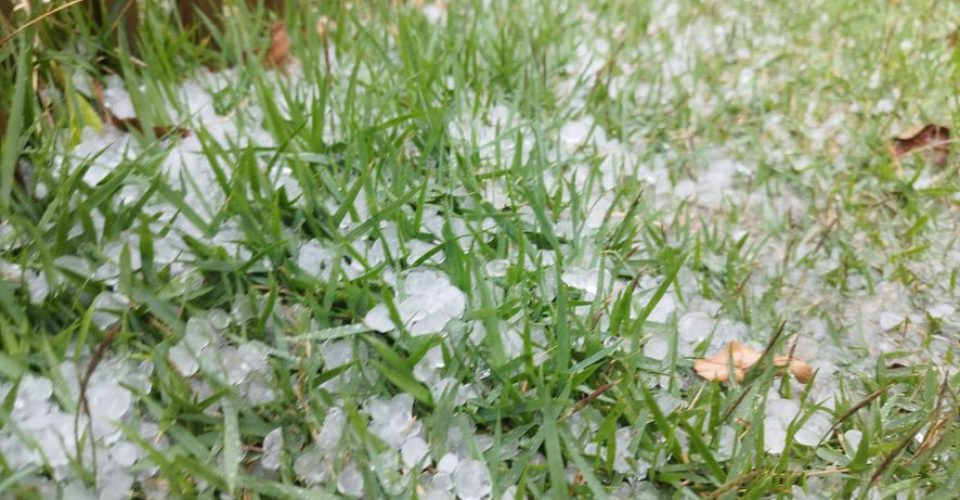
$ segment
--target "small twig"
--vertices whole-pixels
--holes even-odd
[[[909,444],[926,423],[936,419],[939,414],[942,403],[945,395],[949,390],[948,382],[949,378],[945,373],[944,379],[939,392],[935,408],[931,414],[931,418],[919,423],[910,430],[907,435],[897,446],[892,452],[888,454],[872,476],[869,483],[871,486],[876,484],[887,469],[891,466],[894,461]]]
[[[694,408],[697,404],[704,391],[706,386],[703,384],[701,384],[699,389],[691,400],[686,406],[686,408]]]
[[[754,385],[749,385],[744,387],[741,393],[733,403],[724,413],[719,421],[722,423],[726,422],[729,417],[742,402],[743,400],[750,391]]]
[[[591,318],[591,330],[595,329],[599,323],[607,309],[614,300],[614,296],[612,292],[604,298],[603,303],[603,307],[597,309],[593,314]]]
[[[893,451],[888,454],[884,459],[872,476],[868,484],[872,486],[876,484],[884,473],[892,464],[896,458],[910,443],[926,422],[926,421],[920,423],[909,431],[907,437],[900,442]]]
[[[955,417],[949,414],[941,417],[939,414],[937,414],[924,439],[913,456],[907,463],[910,463],[917,459],[920,455],[933,448],[935,440],[940,434],[941,429],[951,420]]]
[[[814,477],[833,474],[844,473],[849,472],[849,468],[843,467],[832,467],[826,469],[811,471],[805,471],[801,474],[805,477]]]
[[[561,420],[568,418],[584,408],[600,397],[600,396],[620,383],[622,379],[618,379],[611,382],[601,385],[590,394],[580,400],[567,412],[561,417]]]
[[[102,361],[108,349],[119,332],[121,328],[121,324],[119,321],[107,330],[104,337],[97,346],[87,365],[85,372],[82,377],[79,384],[79,399],[74,419],[74,434],[76,451],[78,460],[82,461],[80,441],[79,420],[81,411],[85,412],[88,420],[91,444],[95,442],[95,437],[93,434],[92,417],[86,393],[89,382],[93,374],[97,367]],[[94,471],[97,467],[96,452],[94,448],[92,455]]]
[[[610,56],[602,68],[599,69],[594,76],[594,83],[591,89],[591,93],[597,91],[605,79],[606,80],[607,85],[612,78],[617,60],[625,44],[625,39],[621,37]]]
[[[892,385],[887,385],[877,390],[870,394],[864,399],[849,409],[841,416],[837,420],[825,434],[815,448],[819,448],[828,437],[847,419],[869,404],[888,390]]]
[[[834,227],[840,222],[840,216],[838,213],[823,231],[815,248],[811,254],[816,254],[822,249],[828,238],[833,231]]]
[[[943,382],[939,391],[935,408],[929,420],[932,422],[923,440],[914,455],[908,462],[909,463],[913,461],[923,453],[933,448],[935,440],[938,435],[941,428],[948,422],[953,419],[952,411],[945,416],[941,414],[944,400],[948,391],[948,376],[945,374]]]
[[[762,363],[764,359],[771,358],[773,350],[779,340],[782,336],[785,331],[786,325],[786,321],[782,321],[777,329],[774,334],[768,342],[762,354],[760,359],[757,364],[758,366]]]
[[[747,274],[747,275],[737,286],[732,292],[731,296],[736,296],[741,295],[745,287],[749,280],[752,276],[755,270],[751,269]]]
[[[749,482],[763,475],[765,471],[754,470],[722,485],[713,491],[703,495],[703,499],[710,499],[719,498],[729,491],[734,489],[741,485]]]

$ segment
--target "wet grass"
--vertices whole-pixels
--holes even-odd
[[[837,0],[798,5],[746,1],[645,4],[634,2],[451,2],[441,23],[431,23],[416,6],[383,2],[326,4],[288,10],[287,25],[298,64],[286,74],[265,68],[256,55],[268,45],[266,17],[239,9],[213,51],[168,28],[169,14],[150,4],[136,56],[96,35],[80,11],[61,12],[69,37],[35,44],[53,25],[38,22],[0,47],[2,95],[10,110],[0,167],[0,242],[5,264],[0,285],[0,374],[13,389],[26,372],[52,379],[55,402],[70,413],[79,405],[58,367],[63,360],[87,368],[101,345],[107,357],[152,362],[151,384],[122,422],[123,437],[144,449],[131,495],[302,497],[337,495],[337,478],[350,464],[359,465],[367,498],[423,496],[431,491],[438,461],[448,452],[487,463],[494,497],[672,496],[677,497],[951,497],[958,487],[955,353],[960,324],[955,312],[935,318],[931,306],[956,303],[956,167],[938,170],[916,158],[897,165],[885,151],[888,137],[916,124],[955,121],[956,53],[946,41],[960,10],[934,2],[866,4]],[[215,369],[185,377],[169,359],[190,321],[219,309],[234,316],[220,333],[230,346],[258,340],[268,346],[273,402],[253,404]],[[64,160],[64,153],[104,125],[82,81],[109,68],[121,77],[144,132],[131,131],[137,153],[119,160],[96,183],[86,182],[104,151]],[[795,349],[821,370],[807,387],[765,363],[730,386],[695,378],[692,360],[711,353],[724,328],[779,355]],[[467,297],[467,310],[440,332],[416,336],[402,314],[397,279],[414,268],[440,269]],[[391,464],[398,454],[372,431],[367,400],[409,393],[431,452],[421,475]],[[0,455],[0,493],[27,498],[61,493],[68,482],[43,459],[21,469]],[[347,420],[325,481],[312,485],[295,470],[296,461],[317,439],[332,408],[341,408]],[[222,68],[230,82],[211,91],[211,107],[238,132],[233,136],[188,106],[183,90],[206,63]],[[210,170],[205,178],[174,174],[168,163],[181,141],[153,133],[154,124],[190,129]],[[771,453],[769,399],[796,401],[800,412],[785,422],[782,452]],[[475,398],[438,390],[417,370],[437,347],[442,361],[435,374],[472,388]],[[278,470],[259,469],[264,437],[277,426],[284,430]],[[331,254],[320,274],[300,267],[301,244],[313,238]],[[706,311],[715,321],[688,352],[682,315]],[[383,302],[399,327],[385,335],[363,324],[369,310]],[[814,446],[794,437],[819,413],[833,425]],[[3,440],[22,434],[12,419],[16,390],[2,401]],[[87,488],[98,487],[93,463],[83,460],[65,468]],[[185,247],[172,263],[161,255],[161,242],[172,233],[181,234]],[[353,359],[331,368],[323,353],[349,342]],[[95,299],[103,292],[119,293],[129,304],[108,312]],[[587,138],[564,139],[564,127],[586,117]],[[591,286],[573,285],[567,271],[595,270]],[[880,312],[902,314],[896,328],[881,328]],[[666,339],[667,355],[649,357],[651,339]],[[152,440],[138,435],[141,420],[160,425]],[[723,160],[741,165],[711,178],[711,168]],[[95,315],[114,313],[116,326],[101,329]],[[368,249],[379,240],[386,256],[373,262]],[[663,300],[677,303],[671,315],[654,313]],[[18,183],[17,169],[31,172],[30,183]],[[50,293],[30,298],[42,280]]]

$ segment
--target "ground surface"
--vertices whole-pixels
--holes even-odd
[[[948,40],[960,14],[949,2],[758,1],[453,2],[444,5],[339,5],[331,10],[300,9],[288,15],[293,61],[280,70],[263,68],[250,47],[267,47],[266,25],[241,12],[213,56],[164,27],[162,12],[151,12],[142,34],[147,49],[104,81],[105,104],[119,117],[183,127],[190,135],[158,137],[84,120],[79,95],[93,103],[90,74],[75,54],[38,54],[61,62],[68,83],[41,96],[60,117],[23,151],[33,166],[32,199],[4,199],[0,269],[0,496],[90,498],[188,496],[479,498],[718,496],[950,497],[960,486],[956,397],[960,212],[956,166],[935,167],[916,154],[896,165],[887,150],[889,136],[925,123],[955,122],[958,59]],[[806,360],[817,372],[805,385],[762,360],[737,384],[710,383],[695,376],[692,363],[733,341]],[[7,56],[33,51],[21,36],[2,48]],[[220,71],[203,68],[198,54],[217,60]]]

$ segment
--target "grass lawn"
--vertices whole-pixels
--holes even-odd
[[[272,14],[233,6],[214,49],[176,30],[162,2],[145,1],[135,54],[92,30],[81,8],[34,2],[35,12],[18,12],[22,30],[0,34],[0,94],[9,116],[0,159],[0,498],[598,498],[954,498],[959,490],[960,183],[952,156],[944,166],[929,154],[890,155],[891,137],[927,123],[958,124],[960,51],[951,46],[960,6],[952,2],[708,0],[469,0],[431,3],[373,0],[298,4],[285,15],[291,61],[269,68]],[[735,340],[764,354],[726,384],[697,377],[694,361],[716,354]],[[814,377],[804,384],[773,361],[788,355],[810,364]]]

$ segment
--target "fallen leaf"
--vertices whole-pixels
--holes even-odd
[[[729,379],[731,368],[737,381],[742,381],[747,371],[761,359],[762,353],[742,344],[738,341],[732,341],[711,357],[695,360],[694,369],[697,375],[707,380],[725,382]],[[811,379],[813,370],[810,365],[802,361],[786,356],[779,356],[773,359],[776,366],[787,366],[791,372],[800,382],[805,383]]]
[[[950,129],[946,126],[935,124],[928,124],[920,128],[912,130],[891,138],[891,153],[897,159],[915,152],[923,152],[936,166],[945,166],[948,160],[950,149]]]
[[[277,21],[270,27],[271,42],[264,60],[264,66],[268,68],[281,68],[287,65],[291,58],[290,54],[291,42],[285,24],[281,21]]]
[[[789,370],[798,381],[805,384],[811,380],[813,375],[813,370],[812,366],[805,362],[797,359],[786,356],[778,356],[774,358],[774,364],[777,366],[787,366]]]
[[[717,380],[723,382],[728,380],[731,366],[737,380],[742,381],[746,371],[761,358],[763,354],[736,341],[732,341],[713,356],[695,361],[694,369],[699,376],[708,380]]]

